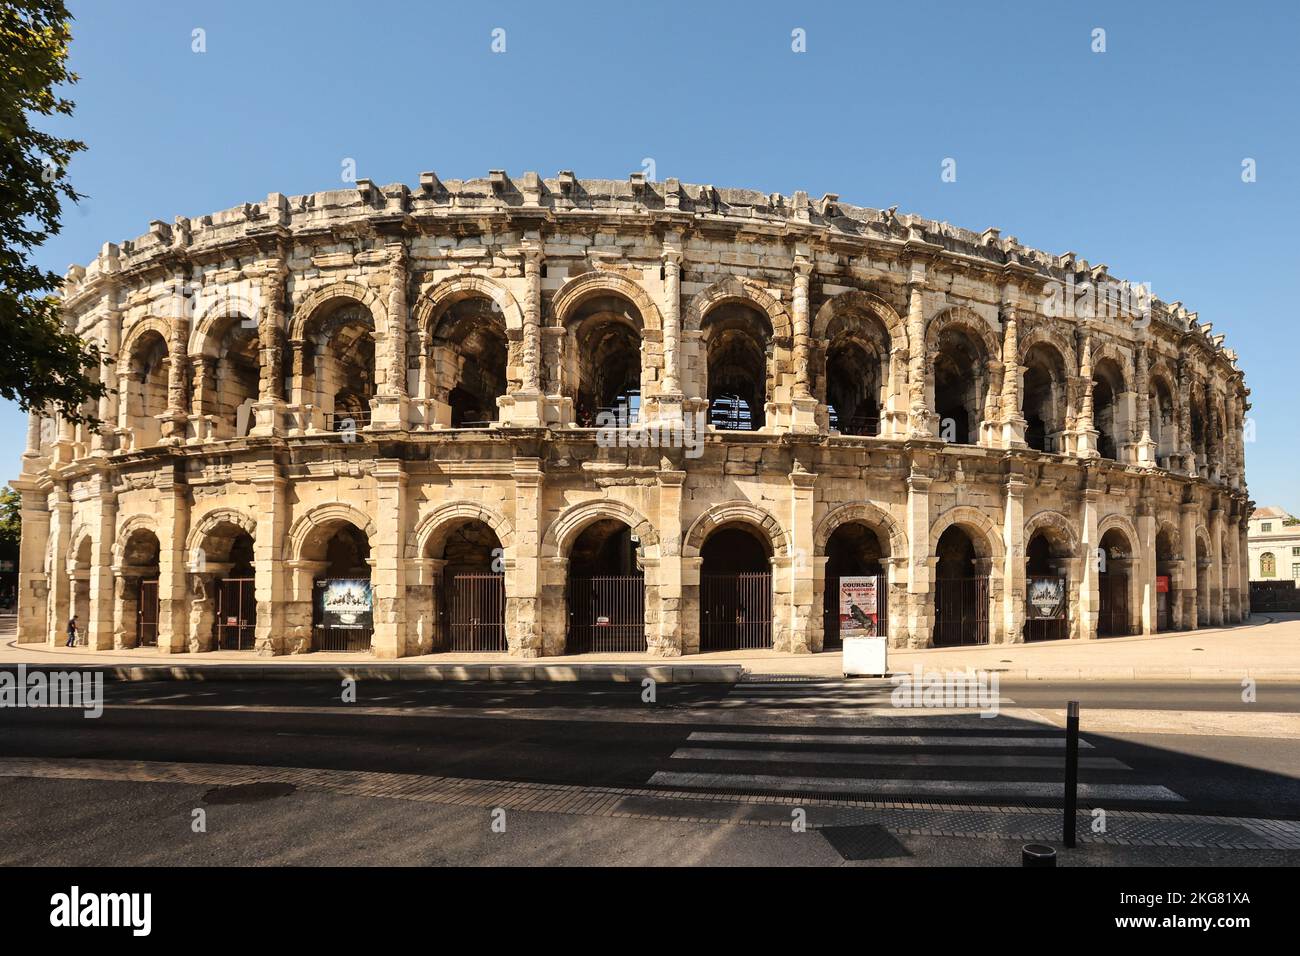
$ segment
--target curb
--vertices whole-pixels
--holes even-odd
[[[739,665],[709,665],[677,666],[598,664],[549,665],[473,664],[421,665],[331,664],[309,665],[165,665],[58,664],[52,663],[24,664],[0,662],[0,671],[14,671],[21,665],[29,672],[79,672],[102,673],[105,679],[136,682],[153,681],[245,681],[354,680],[471,681],[509,682],[514,681],[638,683],[648,678],[658,683],[736,683],[744,679],[745,669]]]

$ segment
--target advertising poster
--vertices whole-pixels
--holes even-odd
[[[1029,579],[1027,587],[1027,613],[1030,620],[1059,620],[1064,618],[1066,606],[1066,598],[1065,579],[1057,577],[1037,577]]]
[[[839,622],[841,639],[876,636],[879,632],[878,625],[878,599],[877,588],[878,580],[876,576],[849,576],[839,578]]]
[[[316,593],[318,620],[321,625],[334,628],[370,628],[372,624],[372,594],[371,583],[365,579],[330,579],[316,582]]]

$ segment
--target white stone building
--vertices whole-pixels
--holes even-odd
[[[1253,510],[1248,522],[1249,581],[1294,581],[1300,587],[1300,520],[1277,507],[1269,506]]]
[[[895,646],[1080,638],[1237,622],[1248,609],[1243,425],[1249,394],[1232,350],[1179,303],[1166,304],[1077,257],[1030,250],[1011,238],[821,198],[665,183],[492,174],[485,179],[353,188],[304,196],[278,195],[198,219],[177,218],[68,271],[63,298],[67,324],[116,358],[101,374],[113,390],[94,409],[104,428],[32,417],[24,463],[19,640],[54,641],[77,612],[95,649],[152,644],[169,653],[248,647],[270,654],[367,647],[380,657],[502,648],[522,657],[611,649],[669,656],[731,646],[813,652],[834,642],[840,577],[877,577],[880,623]],[[1049,607],[1053,580],[1063,589],[1064,619],[1027,622],[1027,585]]]

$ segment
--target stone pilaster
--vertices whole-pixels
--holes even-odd
[[[1156,463],[1157,446],[1151,435],[1150,422],[1150,389],[1148,349],[1145,340],[1139,340],[1135,347],[1135,365],[1137,412],[1137,426],[1136,433],[1138,437],[1136,456],[1138,465],[1154,467]]]
[[[54,485],[49,494],[48,499],[51,518],[50,533],[54,544],[49,571],[48,607],[52,618],[46,623],[46,637],[51,644],[65,639],[64,629],[71,615],[72,599],[72,582],[69,572],[73,507],[65,483],[59,482]]]
[[[283,250],[279,250],[263,275],[261,287],[262,307],[258,328],[260,363],[259,394],[257,402],[254,406],[255,421],[250,433],[255,436],[283,435],[285,430],[284,348],[287,332],[286,290],[287,272]]]
[[[933,414],[928,404],[926,387],[927,369],[927,351],[925,343],[924,296],[925,282],[925,265],[913,262],[910,267],[908,283],[909,301],[906,322],[909,354],[908,369],[909,417],[909,438],[933,438]]]
[[[1184,629],[1195,629],[1204,624],[1199,619],[1198,581],[1199,577],[1196,548],[1196,531],[1198,506],[1193,502],[1184,502],[1181,507],[1181,538],[1183,549],[1183,586],[1180,597],[1183,608],[1182,622]]]
[[[285,627],[285,608],[289,595],[289,583],[285,563],[290,556],[284,550],[287,534],[286,480],[280,476],[274,458],[260,462],[252,481],[256,490],[258,503],[257,524],[254,540],[254,594],[256,603],[255,648],[260,656],[305,652],[311,649],[310,634],[305,641],[290,642]]]
[[[1099,433],[1094,424],[1092,342],[1092,330],[1087,321],[1082,320],[1078,331],[1079,357],[1080,405],[1076,421],[1076,452],[1081,457],[1099,457],[1098,443]]]
[[[374,630],[372,644],[374,655],[381,659],[394,659],[406,655],[405,586],[405,532],[407,524],[407,477],[401,460],[380,459],[375,462],[374,471],[377,513],[375,517],[376,537],[371,542],[373,609]]]
[[[1024,539],[1024,496],[1027,482],[1019,475],[1013,474],[1007,477],[1004,488],[1003,540],[1004,546],[1003,591],[1004,643],[1023,643],[1024,632],[1026,597],[1026,543]]]
[[[507,636],[512,654],[523,657],[536,657],[560,652],[565,638],[565,633],[545,633],[543,626],[543,585],[540,553],[543,524],[542,501],[544,474],[539,457],[518,457],[514,457],[512,474],[515,490],[515,539],[513,575],[508,575],[506,583],[506,616]],[[552,615],[550,620],[563,624],[563,606],[559,615]],[[562,588],[557,597],[562,606],[564,598]]]
[[[43,643],[48,637],[48,614],[49,580],[45,573],[45,557],[47,545],[52,535],[48,496],[37,481],[28,478],[11,481],[12,486],[22,497],[21,515],[22,529],[18,565],[17,622],[17,639],[19,643]],[[30,420],[38,420],[33,414]]]
[[[681,395],[680,372],[680,333],[681,329],[680,302],[681,263],[683,258],[681,233],[673,232],[665,237],[662,255],[664,275],[663,327],[664,361],[663,395]]]
[[[94,548],[90,570],[90,618],[82,623],[88,647],[97,650],[111,649],[114,645],[114,623],[113,614],[114,600],[113,547],[116,535],[117,498],[106,475],[97,477],[97,521],[93,533]],[[90,502],[83,502],[83,507]]]
[[[189,369],[188,346],[190,323],[188,306],[182,305],[170,320],[168,383],[168,408],[159,418],[161,424],[162,444],[180,444],[186,440],[189,415],[188,401]],[[177,302],[185,303],[184,297],[178,297]]]
[[[1098,506],[1100,492],[1093,488],[1085,488],[1082,494],[1081,535],[1080,544],[1082,559],[1078,583],[1079,590],[1080,638],[1094,640],[1097,636],[1099,613],[1100,540],[1098,532]]]
[[[1138,575],[1138,592],[1140,597],[1139,620],[1142,635],[1153,635],[1157,629],[1156,554],[1157,523],[1150,502],[1144,498],[1147,490],[1144,485],[1142,489],[1144,500],[1138,503],[1136,527],[1138,535],[1137,550],[1134,573]]]
[[[658,473],[660,548],[658,583],[660,607],[660,625],[656,645],[650,647],[651,652],[664,656],[677,656],[683,653],[684,641],[682,616],[683,611],[681,539],[682,527],[682,490],[686,475],[685,471],[665,468]],[[654,639],[647,635],[648,642]]]
[[[1001,409],[1002,431],[1002,443],[1005,448],[1026,447],[1025,432],[1027,425],[1022,413],[1022,401],[1021,396],[1023,369],[1019,364],[1018,325],[1017,307],[1013,301],[1003,306],[1003,332]]]
[[[1226,570],[1223,565],[1223,511],[1217,505],[1210,513],[1209,529],[1211,556],[1211,562],[1207,576],[1210,589],[1210,598],[1209,602],[1210,618],[1209,623],[1214,626],[1221,626],[1225,623],[1224,604],[1226,581]]]
[[[120,303],[118,282],[111,280],[106,284],[104,296],[105,318],[100,342],[102,353],[115,359],[99,367],[100,380],[109,389],[98,401],[97,416],[102,423],[92,436],[92,454],[106,455],[117,448],[115,427],[118,418],[119,386],[115,357],[119,353],[123,318]]]
[[[789,650],[795,653],[810,653],[815,645],[814,622],[821,609],[816,600],[817,596],[814,564],[814,517],[817,477],[797,460],[789,476],[791,491],[790,520],[789,531],[792,543],[791,579],[790,640]]]
[[[522,306],[522,318],[523,326],[519,352],[520,370],[520,386],[502,406],[504,423],[520,427],[542,427],[546,420],[545,400],[542,390],[541,372],[542,358],[542,283],[541,276],[544,248],[539,232],[526,233],[522,248],[524,283],[525,288]]]
[[[930,487],[933,480],[913,464],[907,483],[908,488],[907,511],[907,533],[909,546],[908,565],[908,605],[906,622],[909,647],[915,648],[931,646],[934,621],[931,564],[929,552],[930,514]]]
[[[810,341],[811,337],[810,292],[810,280],[814,268],[809,251],[801,246],[796,248],[794,268],[792,305],[794,381],[791,402],[791,415],[792,431],[799,433],[815,433],[820,430],[817,418],[817,401],[811,394],[810,382],[811,376]]]
[[[189,529],[190,508],[189,489],[168,470],[159,475],[155,486],[157,493],[158,536],[160,545],[158,594],[159,600],[158,649],[160,653],[178,653],[187,650],[188,630],[188,580],[185,544]]]
[[[387,327],[384,338],[383,373],[378,382],[378,392],[371,401],[372,411],[372,428],[408,428],[407,347],[407,329],[409,318],[407,289],[409,278],[409,259],[405,241],[394,241],[386,245],[388,290],[387,311]]]

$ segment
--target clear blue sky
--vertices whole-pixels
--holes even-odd
[[[837,193],[847,202],[913,212],[977,230],[992,226],[1051,253],[1071,250],[1198,312],[1239,351],[1251,390],[1257,438],[1246,450],[1251,497],[1300,513],[1300,366],[1296,328],[1300,281],[1300,120],[1300,5],[1290,2],[1219,3],[655,3],[245,2],[73,2],[76,115],[51,126],[88,142],[70,172],[88,200],[66,212],[64,231],[41,251],[41,263],[57,270],[92,259],[101,244],[143,234],[149,220],[202,215],[281,191],[289,195],[339,187],[342,160],[354,157],[359,178],[416,185],[422,169],[450,178],[481,176],[490,168],[622,178],[652,157],[658,177],[782,192]],[[1,471],[16,476],[26,428],[10,405],[0,410]],[[1256,159],[1258,182],[1243,184],[1240,163]],[[957,160],[957,182],[940,182],[945,157]],[[806,30],[807,53],[791,52],[791,31]],[[207,53],[191,52],[193,29],[206,30]],[[1090,51],[1095,27],[1106,29],[1106,53]],[[505,29],[506,53],[492,53],[492,30]]]

